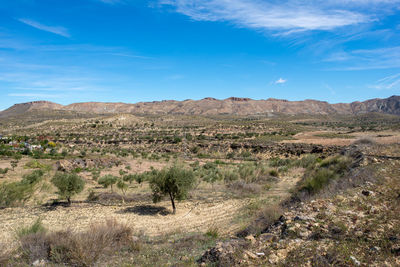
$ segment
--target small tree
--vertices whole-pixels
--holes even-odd
[[[136,177],[132,174],[128,174],[123,176],[123,181],[128,182],[129,182],[131,185],[134,180],[134,177]]]
[[[57,172],[51,181],[58,189],[57,193],[61,198],[65,198],[69,204],[67,205],[71,205],[71,197],[76,194],[82,192],[84,188],[85,182],[81,177],[74,173],[65,173]]]
[[[124,179],[119,179],[117,183],[117,188],[120,189],[123,194],[122,199],[123,203],[125,203],[124,197],[128,188],[128,185],[122,180]]]
[[[160,171],[153,170],[152,175],[149,181],[151,188],[153,192],[153,202],[158,203],[165,195],[169,195],[171,202],[174,214],[176,213],[175,200],[182,200],[186,198],[189,191],[193,186],[195,181],[195,177],[192,170],[187,170],[183,168],[177,166],[173,166],[168,169],[164,169]]]
[[[13,172],[16,166],[17,168],[19,161],[18,160],[12,160],[10,163],[10,164],[11,165]]]
[[[110,185],[111,189],[111,192],[113,192],[113,185],[117,183],[118,179],[119,178],[110,174],[109,174],[101,177],[98,181],[98,182],[101,186],[102,184],[104,188],[108,188]]]

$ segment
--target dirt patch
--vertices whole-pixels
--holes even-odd
[[[300,143],[313,144],[327,146],[346,146],[351,144],[358,139],[367,138],[372,140],[379,144],[391,144],[400,143],[400,133],[396,132],[355,132],[347,135],[355,136],[352,138],[328,138],[317,135],[323,135],[337,132],[319,131],[313,131],[311,132],[305,132],[299,133],[294,136],[295,140],[285,140],[281,143]]]
[[[0,231],[0,239],[11,243],[14,238],[15,230],[22,225],[28,225],[34,222],[37,218],[41,218],[44,226],[53,231],[68,229],[75,231],[85,229],[92,223],[101,222],[110,218],[114,218],[121,222],[126,223],[136,231],[140,231],[149,236],[156,236],[162,234],[174,232],[204,232],[208,230],[210,226],[219,227],[221,234],[232,234],[242,226],[231,221],[240,211],[245,206],[254,200],[250,198],[240,199],[225,199],[221,198],[211,199],[207,199],[203,200],[189,200],[178,203],[176,215],[169,214],[170,210],[170,201],[166,200],[160,203],[156,206],[152,204],[150,200],[109,206],[93,203],[78,202],[73,203],[71,207],[65,207],[61,205],[57,205],[52,209],[44,209],[40,207],[10,208],[0,210],[0,223],[2,227]],[[282,179],[271,190],[267,191],[262,197],[272,201],[276,201],[286,196],[289,189],[297,182],[296,178],[291,178],[287,177]]]

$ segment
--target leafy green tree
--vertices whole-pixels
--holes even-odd
[[[82,178],[75,173],[67,173],[57,172],[51,181],[58,189],[57,193],[61,198],[65,198],[70,206],[71,203],[71,197],[76,194],[82,192],[84,188],[85,182]]]
[[[149,175],[146,173],[142,173],[140,174],[135,174],[134,176],[134,180],[140,185],[147,179],[145,178]]]
[[[109,174],[101,177],[97,182],[105,188],[111,187],[111,192],[113,192],[113,185],[117,183],[118,179],[119,178],[110,174]]]
[[[151,174],[151,172],[144,172],[146,173],[142,173],[132,174],[124,175],[123,180],[130,183],[130,184],[134,181],[135,181],[140,185],[145,181],[147,176]]]
[[[125,202],[124,197],[128,188],[128,185],[122,180],[124,179],[119,179],[116,185],[117,185],[117,188],[123,193],[122,200],[124,204]]]
[[[169,195],[171,202],[174,215],[176,212],[175,200],[182,200],[186,198],[189,191],[192,189],[195,182],[195,176],[193,170],[187,170],[181,167],[175,165],[167,169],[166,168],[160,171],[153,170],[149,181],[153,194],[153,202],[157,203],[157,202],[161,201],[164,196]]]
[[[17,168],[19,161],[18,160],[12,160],[10,163],[10,164],[11,165],[13,172],[16,166]]]
[[[128,182],[131,184],[134,180],[135,176],[136,175],[130,174],[125,175],[123,177],[123,181]]]
[[[123,194],[124,196],[128,188],[128,185],[121,179],[119,179],[117,183],[117,188],[120,189]]]

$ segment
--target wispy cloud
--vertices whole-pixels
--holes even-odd
[[[336,64],[341,63],[346,66],[341,67],[340,65],[333,69],[340,70],[368,70],[375,69],[400,68],[400,46],[396,46],[394,47],[389,47],[373,49],[364,49],[360,50],[344,51],[330,55],[325,61],[331,62]]]
[[[232,23],[240,27],[251,28],[265,30],[283,30],[283,34],[290,34],[295,32],[311,30],[331,30],[335,28],[362,23],[369,22],[375,19],[369,15],[345,8],[345,4],[338,5],[334,8],[327,8],[325,3],[317,0],[305,2],[305,1],[300,2],[295,0],[284,1],[284,2],[253,0],[206,0],[202,1],[190,0],[160,0],[161,5],[166,5],[173,6],[176,11],[198,21],[224,21]]]
[[[282,78],[280,78],[273,83],[278,84],[283,84],[287,82],[287,80]]]
[[[326,83],[323,83],[323,88],[324,86],[326,90],[327,89],[331,94],[331,95],[335,95],[336,93],[336,92],[331,86]]]
[[[180,80],[184,78],[184,75],[179,74],[176,74],[168,76],[165,78],[168,80]]]
[[[109,53],[109,55],[117,56],[122,57],[134,58],[143,59],[151,59],[153,58],[149,57],[137,55],[122,53]]]
[[[25,24],[37,29],[48,32],[58,35],[68,38],[70,37],[70,35],[67,29],[63,27],[59,26],[49,26],[29,19],[21,18],[17,20]]]
[[[370,86],[371,87],[380,90],[392,90],[396,89],[400,90],[400,73],[397,73],[397,74],[389,76],[386,77],[377,81],[374,85]]]
[[[107,4],[111,4],[111,5],[123,3],[125,1],[121,0],[97,0],[97,1]]]
[[[34,95],[49,96],[61,94],[71,96],[76,95],[79,91],[79,94],[91,92],[101,92],[106,89],[104,85],[100,85],[105,81],[100,75],[92,72],[82,67],[63,65],[56,65],[36,64],[20,62],[14,57],[7,57],[5,61],[0,61],[0,87],[11,91],[12,96],[27,97]]]

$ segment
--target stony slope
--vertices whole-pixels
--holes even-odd
[[[171,114],[204,115],[233,114],[238,115],[265,114],[272,113],[295,114],[359,114],[371,112],[376,112],[389,114],[400,115],[400,96],[393,96],[385,99],[373,99],[362,102],[331,104],[327,102],[314,100],[294,101],[281,100],[277,99],[257,100],[233,97],[222,100],[211,98],[206,98],[199,100],[190,100],[180,101],[170,100],[164,101],[142,102],[133,104],[123,103],[108,103],[96,102],[76,103],[65,106],[45,101],[41,101],[17,104],[6,110],[0,113],[0,117],[7,117],[25,113],[33,109],[62,110],[102,114],[105,113],[125,113],[148,114]]]
[[[261,234],[249,235],[244,238],[235,238],[220,242],[214,247],[206,251],[199,260],[200,266],[253,266],[385,266],[400,266],[400,210],[399,147],[379,146],[374,145],[349,148],[355,155],[361,165],[356,167],[338,182],[329,184],[324,191],[310,198],[299,201],[289,202],[286,209],[278,219],[265,226]]]
[[[29,112],[33,110],[61,110],[65,107],[64,106],[59,104],[47,101],[33,101],[35,102],[30,102],[18,104],[16,104],[4,111],[0,112],[0,118],[4,117],[8,117],[15,116]]]

